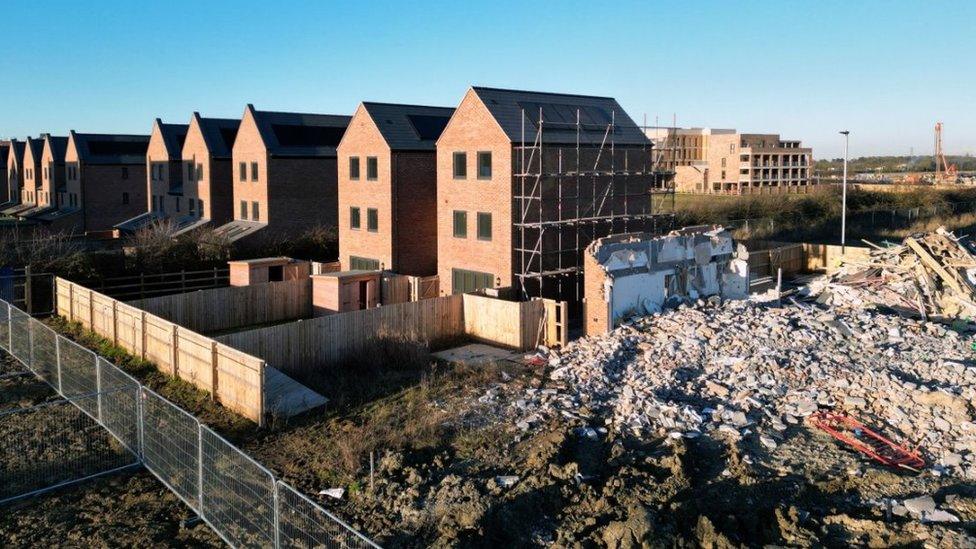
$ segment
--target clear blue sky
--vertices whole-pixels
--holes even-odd
[[[843,149],[837,129],[852,130],[852,154],[931,154],[933,123],[943,120],[948,153],[976,153],[976,2],[771,2],[591,2],[359,2],[315,1],[303,2],[99,0],[43,1],[5,1],[0,28],[6,46],[0,54],[0,137],[81,131],[149,133],[153,117],[185,123],[194,109],[206,116],[239,116],[248,101],[260,109],[351,114],[360,100],[455,106],[469,84],[615,96],[635,119],[669,121],[673,112],[681,126],[732,127],[749,132],[778,132],[813,146],[816,157],[839,157]]]

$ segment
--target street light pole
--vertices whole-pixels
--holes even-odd
[[[838,132],[845,136],[845,151],[843,169],[842,194],[842,214],[841,237],[842,255],[846,253],[846,208],[847,186],[848,159],[849,149],[849,130]]]

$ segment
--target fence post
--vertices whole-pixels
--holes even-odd
[[[266,363],[262,360],[259,365],[259,385],[258,389],[259,399],[259,419],[258,421],[259,427],[263,427],[265,423],[265,371]]]
[[[185,269],[181,269],[181,293],[185,293],[186,291],[186,273]]]
[[[55,335],[55,348],[56,360],[57,382],[57,392],[63,396],[63,390],[61,378],[61,352],[60,347],[61,335]]]
[[[92,331],[97,333],[94,323],[94,301],[93,297],[94,293],[92,290],[89,290],[89,329]]]
[[[25,265],[25,308],[28,315],[32,315],[33,311],[32,301],[32,268],[30,264]]]
[[[272,480],[274,487],[273,497],[274,503],[274,545],[275,549],[280,549],[281,545],[280,536],[280,522],[279,515],[280,511],[279,484],[273,477]],[[372,452],[371,454],[371,460],[372,458]]]
[[[117,317],[117,306],[118,302],[113,299],[112,302],[112,330],[113,344],[118,346],[118,340]]]
[[[172,351],[171,355],[172,365],[172,373],[174,377],[178,377],[178,329],[176,324],[171,323],[172,330],[171,345]]]
[[[12,341],[13,339],[12,310],[13,305],[8,303],[7,312],[8,310],[8,320],[7,318],[8,326],[8,348],[12,356],[14,354]]]
[[[68,284],[69,294],[69,321],[74,323],[74,284],[69,282]]]
[[[96,386],[96,391],[97,395],[96,399],[97,405],[97,420],[102,423],[102,401],[101,378],[101,364],[98,355],[95,355]]]
[[[211,341],[211,365],[212,369],[211,376],[211,400],[216,401],[218,386],[218,357],[217,342],[212,340]]]
[[[146,323],[146,311],[140,311],[141,327],[141,340],[140,351],[141,359],[144,360],[146,359],[147,334]]]
[[[203,493],[203,449],[202,426],[199,421],[197,421],[198,427],[198,504],[198,513],[201,518],[204,516]]]
[[[144,462],[144,424],[145,420],[144,399],[143,387],[139,384],[136,389],[137,401],[138,436],[138,449],[140,462]]]

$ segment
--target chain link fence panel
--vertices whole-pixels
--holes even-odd
[[[9,352],[10,350],[10,306],[6,301],[0,300],[0,349]]]
[[[57,334],[41,322],[35,319],[30,319],[29,324],[32,362],[31,367],[35,374],[53,387],[57,387],[58,381],[58,349]]]
[[[363,536],[336,517],[285,483],[279,481],[277,485],[278,509],[278,526],[280,547],[291,547],[304,549],[323,548],[376,548],[380,547]]]
[[[10,354],[27,366],[31,369],[30,344],[30,317],[25,313],[13,307],[9,307],[10,329]]]
[[[137,381],[103,358],[99,357],[97,363],[100,388],[99,419],[103,426],[107,429],[124,445],[135,453],[139,454],[140,442],[140,432],[139,425],[140,421],[139,398],[140,386]]]
[[[83,410],[97,400],[97,395],[87,395],[0,413],[0,502],[47,490],[139,464],[138,456],[123,445]]]
[[[193,509],[199,513],[199,423],[197,419],[149,389],[142,387],[140,394],[142,413],[142,455],[146,467]]]
[[[201,426],[200,437],[202,461],[201,480],[202,514],[229,544],[236,547],[260,547],[275,546],[275,478],[269,471],[208,428]]]

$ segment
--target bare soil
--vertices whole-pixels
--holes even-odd
[[[749,440],[732,445],[706,438],[641,440],[615,434],[585,436],[581,419],[560,418],[526,435],[505,412],[527,387],[546,388],[544,370],[508,362],[484,366],[432,364],[418,351],[402,361],[365,356],[363,363],[327,370],[319,378],[302,380],[331,399],[329,407],[261,429],[229,418],[205,398],[143,371],[151,386],[190,409],[280,477],[386,547],[673,546],[967,546],[976,538],[976,487],[961,479],[890,471],[838,445],[833,439],[804,425],[791,425],[784,442],[771,452]],[[0,536],[16,545],[56,544],[65,538],[84,545],[204,545],[218,541],[204,525],[180,529],[189,510],[145,472],[100,480],[0,510]],[[892,501],[928,494],[961,521],[931,524],[891,513]],[[328,488],[344,488],[344,498],[337,500],[318,493]]]

